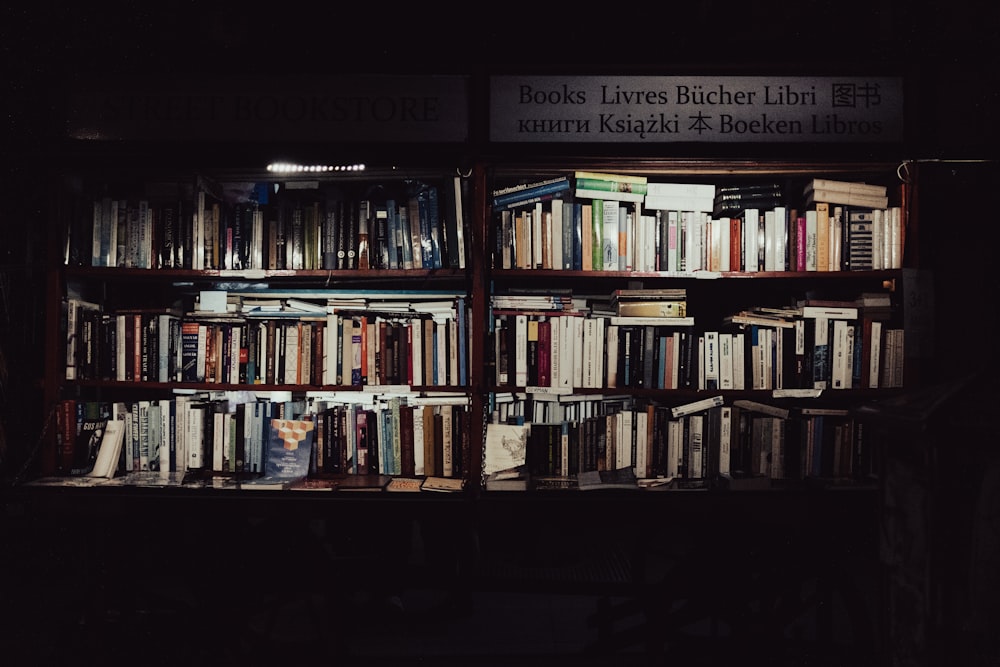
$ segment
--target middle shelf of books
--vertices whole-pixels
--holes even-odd
[[[292,488],[310,489],[463,490],[470,475],[473,424],[474,340],[479,327],[473,316],[470,180],[442,170],[367,169],[363,172],[230,173],[85,173],[66,178],[59,196],[58,237],[62,240],[49,298],[50,314],[62,333],[48,353],[48,382],[55,437],[42,459],[43,482],[82,485],[206,486],[243,489]],[[116,467],[96,466],[104,441],[121,448]],[[107,424],[123,421],[120,446],[110,442],[120,431]]]
[[[827,164],[781,162],[602,161],[496,166],[489,173],[490,208],[486,228],[490,269],[490,317],[485,329],[485,384],[490,388],[481,482],[488,490],[758,488],[811,484],[865,487],[877,480],[878,459],[854,408],[912,385],[916,373],[907,373],[901,277],[915,263],[907,239],[916,237],[912,175],[895,164]]]

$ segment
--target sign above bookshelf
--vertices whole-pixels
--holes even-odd
[[[606,142],[640,144],[679,143],[895,143],[903,140],[903,82],[901,77],[709,76],[613,76],[495,76],[490,81],[490,139],[494,142],[542,143],[547,142],[573,143]]]

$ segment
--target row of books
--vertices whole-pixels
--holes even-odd
[[[449,310],[436,314],[399,311],[337,309],[324,313],[301,312],[290,318],[279,312],[240,313],[182,312],[169,309],[133,309],[103,312],[97,304],[73,298],[67,300],[66,379],[138,382],[172,382],[253,385],[348,386],[389,385],[466,386],[469,381],[468,308],[463,297],[451,301]]]
[[[902,268],[904,231],[901,207],[878,209],[842,206],[819,202],[802,211],[782,206],[767,209],[747,208],[735,216],[713,217],[710,213],[677,209],[643,211],[638,204],[608,200],[553,199],[526,207],[501,211],[496,214],[496,246],[493,264],[497,269],[549,269],[589,271],[682,272],[708,271],[727,272],[874,270]]]
[[[122,446],[111,474],[153,471],[182,473],[200,471],[241,476],[245,485],[258,485],[322,474],[460,477],[467,470],[470,447],[471,419],[468,398],[454,395],[368,394],[361,398],[316,396],[299,399],[256,397],[206,392],[160,399],[113,403],[64,399],[57,409],[57,471],[70,475],[92,475],[110,424],[122,428]]]
[[[336,270],[465,268],[467,256],[465,198],[462,179],[456,178],[440,183],[413,182],[397,185],[374,185],[358,191],[324,189],[318,184],[264,183],[176,184],[163,192],[121,197],[105,195],[81,202],[67,232],[65,258],[68,265],[154,269],[235,270]]]
[[[697,329],[691,317],[610,317],[588,313],[493,312],[490,350],[496,387],[695,389],[699,390],[844,389],[902,387],[903,383],[904,340],[901,328],[890,326],[887,313],[880,311],[850,310],[791,315],[786,318],[736,314],[728,318],[728,327]]]
[[[494,212],[533,205],[540,202],[573,197],[579,200],[610,200],[639,204],[645,210],[677,210],[707,213],[716,216],[737,215],[746,208],[767,209],[789,205],[794,201],[803,201],[806,207],[817,202],[871,208],[888,208],[889,202],[887,186],[862,182],[817,177],[809,179],[802,187],[801,196],[784,183],[772,181],[760,181],[723,185],[705,182],[655,182],[644,175],[585,171],[570,173],[531,182],[524,182],[493,190],[492,204]]]
[[[484,466],[487,489],[517,487],[508,483],[513,478],[577,477],[580,473],[632,469],[637,480],[650,479],[712,480],[724,476],[761,477],[771,479],[795,479],[818,478],[852,480],[873,479],[876,461],[865,438],[862,423],[846,409],[805,406],[790,408],[748,400],[738,400],[729,405],[718,399],[712,406],[691,412],[653,402],[621,397],[606,397],[590,401],[597,406],[596,413],[576,419],[527,421],[519,418],[497,419],[488,424]],[[533,398],[520,400],[525,411],[532,411]]]

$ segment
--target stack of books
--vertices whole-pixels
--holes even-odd
[[[627,317],[637,316],[646,317],[665,317],[682,318],[687,317],[686,288],[663,288],[661,289],[619,289],[612,292],[610,302],[617,315]]]
[[[714,207],[716,188],[715,184],[701,183],[684,183],[658,182],[648,184],[645,200],[645,208],[651,210],[683,211],[702,212],[710,213]]]
[[[803,192],[807,208],[818,202],[873,209],[883,209],[888,206],[887,187],[878,185],[830,179],[814,178],[805,185]]]
[[[741,215],[746,209],[769,210],[784,205],[785,199],[783,185],[775,182],[765,182],[763,183],[752,183],[727,186],[717,188],[713,203],[713,215],[717,217],[732,217]]]

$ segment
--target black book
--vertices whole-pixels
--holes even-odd
[[[339,216],[342,210],[342,202],[335,200],[328,200],[324,208],[321,232],[321,268],[325,270],[332,270],[340,268],[338,259],[339,225]]]

